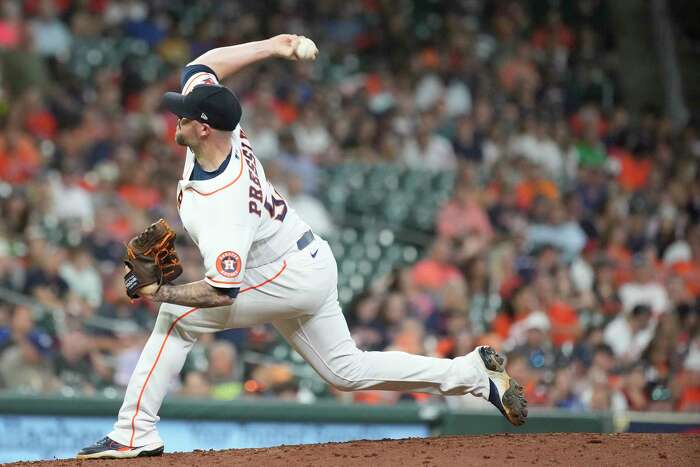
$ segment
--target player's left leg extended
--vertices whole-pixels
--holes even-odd
[[[477,351],[454,359],[444,359],[421,356],[398,351],[362,351],[358,349],[350,334],[344,317],[337,302],[337,295],[333,294],[316,314],[274,322],[275,327],[320,375],[330,384],[341,390],[347,391],[371,389],[437,393],[445,395],[461,395],[468,394],[488,398],[489,392],[489,378]]]
[[[306,284],[310,282],[317,288],[325,290],[326,297],[315,311],[288,319],[278,320],[273,323],[288,341],[325,380],[339,389],[348,391],[370,389],[426,392],[447,395],[458,395],[471,394],[491,401],[511,423],[518,425],[523,423],[527,413],[526,404],[520,387],[508,376],[503,367],[503,359],[490,348],[481,347],[466,355],[452,359],[433,358],[395,351],[381,352],[359,351],[351,336],[337,298],[337,272],[332,253],[327,243],[323,242],[317,257],[326,261],[324,270],[315,272],[313,276],[303,277],[304,273],[299,273],[299,288],[311,292]]]

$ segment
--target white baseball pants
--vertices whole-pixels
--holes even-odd
[[[163,303],[160,308],[155,327],[143,350],[129,384],[114,429],[108,436],[119,443],[131,446],[141,446],[162,441],[156,429],[157,415],[172,379],[181,371],[188,353],[200,334],[271,322],[298,353],[330,384],[343,391],[372,389],[426,392],[448,395],[470,394],[485,398],[489,396],[489,381],[477,351],[454,359],[431,358],[400,352],[365,352],[358,349],[352,339],[337,299],[337,266],[328,243],[318,237],[314,241],[301,251],[295,249],[276,262],[245,271],[244,283],[234,304],[226,307],[199,309]]]

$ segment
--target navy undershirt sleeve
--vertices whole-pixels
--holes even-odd
[[[183,88],[189,79],[195,74],[201,72],[205,72],[210,73],[217,77],[218,82],[218,77],[214,71],[209,67],[205,65],[201,64],[186,65],[181,74],[181,88]]]

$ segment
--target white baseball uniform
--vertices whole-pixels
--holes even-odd
[[[352,339],[337,299],[337,266],[328,243],[310,232],[309,228],[270,184],[240,125],[232,133],[232,152],[227,166],[221,173],[208,180],[189,180],[196,159],[188,148],[183,178],[178,185],[178,208],[184,227],[200,250],[206,271],[205,280],[212,286],[239,290],[233,305],[213,308],[192,308],[165,303],[161,305],[155,326],[131,378],[114,429],[108,436],[119,443],[133,447],[162,442],[156,429],[157,414],[171,381],[181,371],[187,355],[200,334],[271,322],[298,353],[330,384],[345,391],[371,389],[429,392],[447,395],[471,394],[487,399],[489,395],[489,380],[477,351],[454,359],[442,359],[413,355],[402,352],[365,352],[358,349]],[[219,82],[214,74],[203,71],[190,76],[182,87],[186,94],[197,84]]]

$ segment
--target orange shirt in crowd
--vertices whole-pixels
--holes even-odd
[[[366,76],[365,83],[365,89],[369,95],[375,95],[379,93],[383,88],[381,77],[378,73],[371,73]]]
[[[575,41],[575,37],[572,31],[567,27],[562,25],[562,26],[553,30],[545,28],[540,28],[535,31],[532,37],[531,42],[533,46],[539,49],[544,49],[549,46],[553,39],[556,44],[569,50],[573,48]]]
[[[510,328],[516,323],[526,318],[531,313],[528,311],[517,312],[517,316],[513,318],[504,312],[499,313],[491,323],[491,331],[502,340],[507,340],[511,333]]]
[[[287,124],[292,124],[297,119],[298,115],[298,109],[292,104],[286,101],[282,101],[276,100],[273,105],[274,110],[277,117],[282,123]]]
[[[514,91],[517,85],[522,82],[526,82],[533,88],[537,86],[539,82],[539,75],[537,69],[531,60],[519,58],[514,58],[505,62],[498,71],[499,79],[503,88],[509,92]]]
[[[128,218],[124,216],[120,216],[110,223],[106,229],[114,240],[122,242],[126,242],[133,237],[133,233],[138,229],[132,225]]]
[[[454,350],[455,346],[455,341],[452,336],[448,336],[442,338],[439,340],[435,349],[435,354],[441,358],[445,358],[451,354]]]
[[[636,159],[630,152],[616,148],[609,151],[609,155],[617,159],[620,165],[620,171],[618,175],[618,182],[626,191],[636,191],[647,186],[650,173],[652,169],[652,162],[648,159]]]
[[[559,191],[556,185],[551,180],[543,179],[530,181],[524,181],[517,185],[515,190],[516,196],[516,204],[519,209],[527,210],[531,207],[535,199],[539,196],[543,196],[549,199],[554,200],[559,198]]]
[[[613,244],[608,247],[605,252],[607,257],[613,261],[618,267],[622,267],[627,268],[631,263],[632,259],[632,255],[631,251],[622,245],[617,245]]]
[[[680,389],[680,394],[676,404],[676,410],[688,412],[698,412],[700,409],[700,385],[698,385],[698,377],[696,372],[688,370],[690,371],[682,371],[676,374],[676,382]]]
[[[700,408],[700,387],[690,387],[685,389],[684,389],[679,400],[677,410],[682,411],[693,412],[697,412]]]
[[[425,67],[431,69],[437,69],[440,65],[441,60],[440,55],[435,48],[424,48],[420,53],[418,57],[421,64]]]
[[[49,139],[55,138],[57,131],[57,122],[53,115],[48,110],[39,110],[41,111],[34,112],[28,115],[25,121],[25,128],[32,134],[39,137]]]
[[[503,339],[507,339],[510,333],[510,328],[514,321],[511,317],[506,314],[501,312],[496,317],[491,323],[491,327],[492,331],[496,333],[499,337]]]
[[[160,194],[157,189],[148,186],[128,185],[123,185],[118,191],[120,197],[133,206],[142,209],[151,209],[156,207],[160,202]]]
[[[700,296],[700,264],[692,261],[688,261],[686,262],[677,262],[671,266],[671,271],[676,275],[682,278],[688,291],[695,297]]]
[[[550,337],[553,343],[558,347],[567,342],[574,342],[578,337],[580,329],[578,316],[574,308],[565,302],[557,301],[550,305],[547,310],[547,314],[550,321],[551,327]]]
[[[413,282],[418,287],[430,289],[440,289],[448,282],[453,279],[461,277],[461,274],[457,268],[449,264],[443,263],[429,258],[420,261],[414,265],[411,271]]]
[[[578,137],[582,134],[585,124],[585,120],[581,116],[581,110],[570,117],[569,121],[569,125],[574,135]],[[607,134],[609,125],[607,121],[601,116],[598,117],[595,123],[596,133],[599,137],[603,137]]]
[[[634,281],[634,267],[631,262],[623,264],[618,264],[614,271],[614,275],[613,277],[615,286],[620,287],[626,283]],[[669,272],[664,263],[660,261],[654,261],[653,267],[656,277],[662,281],[666,278]]]
[[[6,181],[12,183],[24,183],[36,173],[41,164],[41,158],[38,150],[30,138],[25,135],[21,135],[14,139],[12,146],[7,135],[0,133],[0,180]]]

